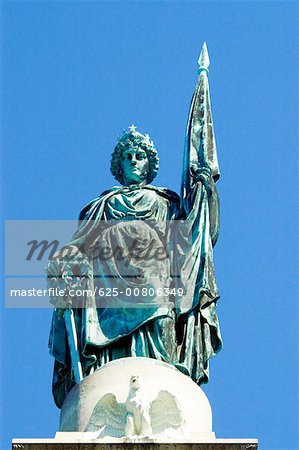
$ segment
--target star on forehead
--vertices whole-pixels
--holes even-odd
[[[136,132],[136,127],[133,123],[129,128],[129,131],[133,133]]]

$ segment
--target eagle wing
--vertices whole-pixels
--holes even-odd
[[[180,428],[183,424],[183,418],[179,404],[177,400],[173,395],[166,391],[160,391],[157,396],[155,400],[152,401],[150,408],[150,413],[152,430],[154,435],[160,434],[169,428]]]
[[[101,398],[97,403],[94,408],[90,419],[84,431],[100,431],[100,437],[105,436],[121,437],[125,434],[126,420],[127,411],[124,403],[118,403],[114,394],[108,393]]]

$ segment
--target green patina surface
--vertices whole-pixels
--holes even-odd
[[[69,243],[70,254],[54,257],[48,264],[47,270],[49,286],[71,287],[76,284],[91,288],[95,294],[84,297],[82,308],[73,307],[71,322],[62,319],[63,311],[61,307],[69,298],[56,298],[50,337],[50,351],[55,359],[53,390],[56,405],[61,407],[66,395],[75,383],[74,361],[76,357],[81,371],[77,377],[85,377],[104,364],[118,358],[133,356],[156,358],[174,365],[199,384],[207,382],[209,377],[209,359],[219,351],[222,344],[216,310],[216,303],[219,296],[215,279],[213,261],[213,248],[219,235],[219,204],[216,183],[220,175],[218,164],[209,96],[208,72],[209,60],[205,45],[199,60],[199,77],[191,103],[186,132],[183,166],[181,195],[151,184],[158,170],[159,161],[155,147],[149,136],[139,133],[133,125],[120,138],[112,154],[111,171],[120,184],[106,191],[83,208],[80,214],[79,228]],[[142,249],[136,247],[136,241],[141,241],[152,254],[141,257]],[[145,295],[126,295],[137,288],[144,288]],[[118,294],[108,298],[97,293],[102,292],[106,293],[113,288]],[[114,250],[105,258],[97,253],[106,248]],[[157,258],[161,248],[167,250],[167,258]],[[117,249],[123,251],[120,259]],[[156,295],[159,288],[163,295]],[[76,299],[71,298],[74,307]]]

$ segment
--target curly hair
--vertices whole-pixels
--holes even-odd
[[[147,183],[151,183],[157,174],[159,166],[159,159],[157,151],[154,145],[153,141],[151,141],[148,135],[144,135],[140,133],[135,130],[130,130],[129,132],[125,132],[121,137],[117,143],[113,151],[111,159],[110,171],[117,181],[123,185],[124,183],[123,172],[121,163],[123,158],[123,153],[126,149],[131,148],[139,148],[145,151],[147,155],[149,163],[149,172],[147,176]]]

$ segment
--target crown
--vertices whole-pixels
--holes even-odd
[[[135,146],[134,145],[134,144],[140,146],[140,144],[142,144],[147,148],[154,148],[154,144],[152,140],[150,138],[149,134],[143,134],[137,131],[137,127],[133,124],[128,128],[128,132],[127,130],[123,130],[123,134],[119,137],[118,144],[120,144],[124,146],[131,145]]]

